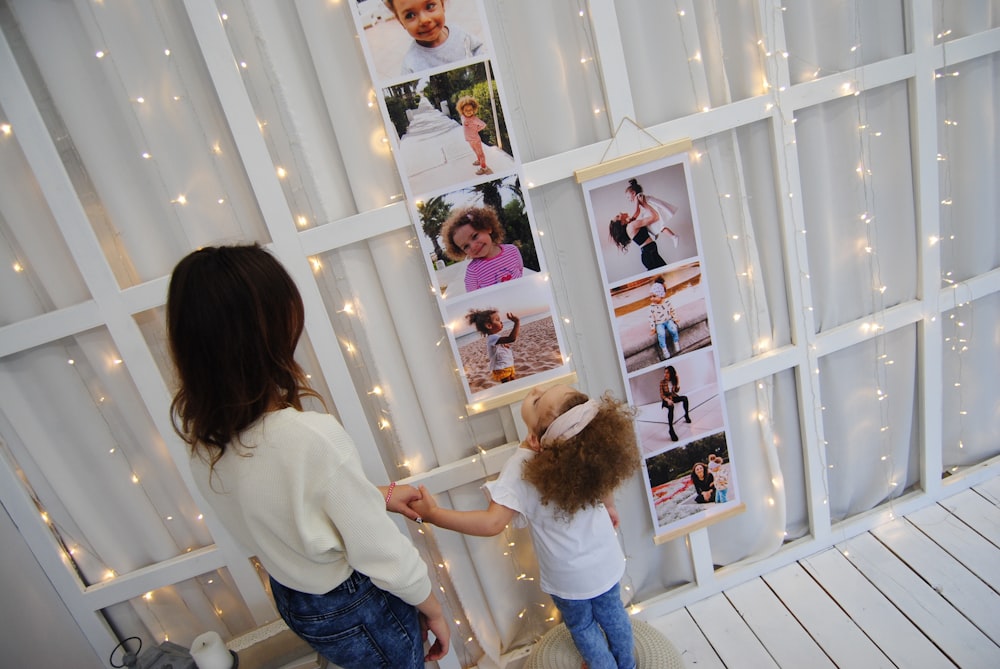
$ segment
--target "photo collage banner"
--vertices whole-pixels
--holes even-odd
[[[591,230],[604,282],[605,295],[629,403],[637,409],[636,423],[655,542],[663,542],[743,511],[736,482],[723,393],[719,383],[720,365],[713,344],[713,327],[687,154],[655,149],[576,172],[585,194]]]
[[[570,371],[546,268],[526,191],[522,189],[520,159],[504,121],[503,89],[492,61],[492,42],[480,0],[352,0],[353,12],[407,200],[467,398],[470,414],[521,399],[529,387],[566,376]]]

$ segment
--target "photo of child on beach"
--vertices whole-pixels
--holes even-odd
[[[470,403],[545,381],[568,371],[554,318],[550,292],[541,274],[521,280],[516,289],[505,288],[482,296],[475,294],[466,299],[448,302],[446,312],[448,328],[461,364]]]
[[[609,297],[623,365],[628,374],[712,345],[708,309],[700,262],[690,262],[660,273],[624,283],[609,289]]]
[[[641,450],[644,455],[652,455],[678,443],[683,443],[724,428],[724,418],[714,356],[711,348],[703,348],[629,378],[630,402],[637,410],[635,421]]]
[[[385,80],[487,56],[488,52],[484,39],[483,20],[477,0],[355,0],[355,11],[363,40],[378,79]]]
[[[680,154],[657,161],[638,169],[597,178],[585,184],[586,199],[592,231],[607,283],[613,284],[699,256],[695,227],[695,214],[686,174],[686,154]]]
[[[513,173],[515,165],[512,148],[504,120],[498,88],[488,61],[390,85],[382,91],[397,157],[415,195],[426,194],[467,182],[479,182],[491,174]]]
[[[481,289],[517,281],[524,276],[530,276],[541,271],[532,228],[517,175],[509,176],[415,202],[416,216],[419,223],[420,241],[425,252],[441,298],[448,299]]]
[[[650,494],[649,498],[656,534],[690,532],[699,520],[707,521],[723,509],[738,502],[735,473],[731,466],[725,433],[721,431],[681,446],[676,446],[645,459],[644,473]]]

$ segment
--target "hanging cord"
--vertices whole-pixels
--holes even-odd
[[[117,644],[111,652],[109,658],[109,662],[114,669],[119,669],[123,667],[134,667],[138,666],[138,655],[142,647],[142,639],[136,636],[132,636],[124,639]],[[138,643],[138,647],[134,653],[127,650],[125,644],[133,639]],[[120,648],[123,652],[121,665],[114,662],[114,655]]]

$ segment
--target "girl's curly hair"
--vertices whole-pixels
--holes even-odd
[[[525,464],[522,477],[537,488],[544,504],[553,503],[562,511],[569,515],[596,504],[616,489],[639,469],[641,462],[633,422],[636,410],[606,393],[601,399],[601,406],[596,416],[579,434],[568,439],[558,440],[542,450]]]
[[[470,309],[466,315],[466,319],[469,324],[475,327],[478,332],[486,337],[489,333],[485,326],[492,318],[494,314],[498,313],[498,309],[490,307],[483,309]]]
[[[473,106],[474,113],[478,111],[480,106],[477,100],[473,96],[467,95],[459,98],[455,105],[455,109],[462,113],[465,107],[469,106]]]
[[[454,242],[454,232],[463,225],[470,225],[475,230],[488,232],[491,238],[495,244],[501,244],[505,238],[503,226],[500,222],[496,212],[492,207],[486,206],[481,207],[469,206],[453,211],[443,224],[440,235],[444,243],[444,250],[449,258],[457,262],[466,259],[466,253]]]

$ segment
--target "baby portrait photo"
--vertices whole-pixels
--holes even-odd
[[[645,457],[724,428],[723,406],[718,381],[715,357],[711,348],[703,348],[629,378],[630,402],[638,410],[635,420],[641,451]]]
[[[712,345],[707,302],[700,262],[691,262],[611,288],[609,292],[610,305],[625,372],[632,373]]]
[[[515,282],[525,276],[531,276],[541,271],[531,224],[517,175],[513,174],[500,179],[486,181],[471,187],[417,201],[415,205],[420,241],[425,252],[441,299],[448,299],[488,287]]]
[[[355,12],[360,34],[378,79],[389,80],[482,58],[488,55],[484,39],[483,22],[478,0],[355,0]]]
[[[591,227],[607,283],[612,284],[648,273],[700,255],[695,230],[695,219],[687,172],[687,153],[671,156],[640,167],[593,179],[584,184]]]
[[[739,506],[735,482],[735,473],[731,466],[725,433],[721,431],[681,446],[677,446],[645,459],[644,471],[648,485],[649,499],[656,535],[667,533],[672,536],[691,531],[694,524],[700,524],[723,512],[723,507]]]
[[[393,145],[412,192],[418,196],[461,184],[486,180],[493,174],[500,175],[513,172],[515,163],[505,123],[497,85],[488,61],[390,85],[383,90],[383,99],[390,122]]]
[[[551,293],[541,274],[537,274],[509,287],[483,295],[473,293],[465,299],[446,302],[446,324],[463,371],[463,378],[471,404],[549,380],[568,371],[555,321]]]

